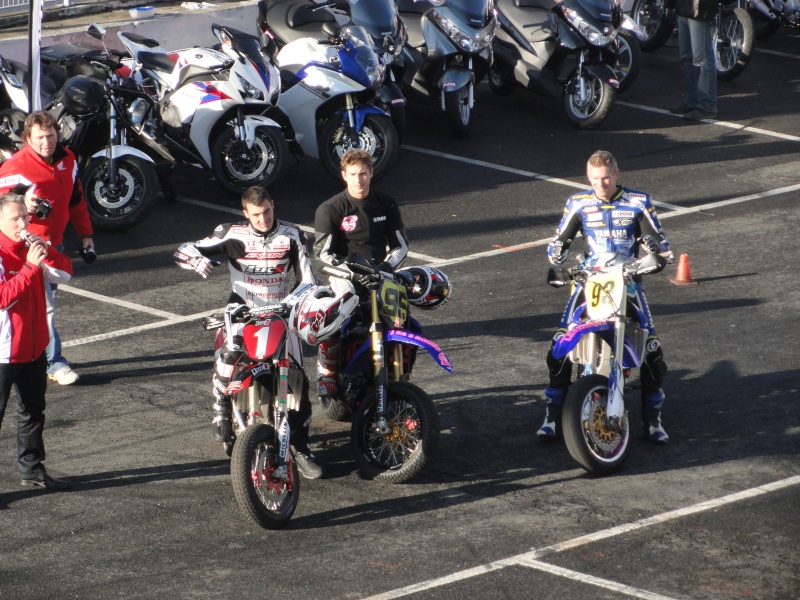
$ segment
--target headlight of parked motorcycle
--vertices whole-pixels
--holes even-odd
[[[434,21],[445,34],[458,46],[471,53],[477,53],[491,44],[494,32],[494,20],[489,26],[482,29],[477,32],[474,38],[470,36],[467,32],[461,30],[458,26],[434,9],[433,14]]]
[[[238,79],[243,89],[245,94],[249,97],[256,100],[264,100],[264,95],[262,91],[255,87],[246,79],[237,73]]]
[[[127,110],[130,121],[132,125],[137,126],[143,122],[147,112],[147,102],[141,98],[137,98],[130,105]]]
[[[564,7],[563,9],[564,15],[574,28],[592,44],[599,47],[604,47],[611,43],[617,36],[617,30],[610,26],[601,31],[580,17],[576,11],[572,9]]]

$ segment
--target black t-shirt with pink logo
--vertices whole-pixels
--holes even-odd
[[[387,261],[395,268],[402,262],[407,253],[407,244],[400,210],[394,198],[373,190],[364,200],[356,200],[345,190],[321,204],[315,213],[315,235],[314,252],[315,258],[327,264],[337,264],[355,252],[379,262]]]

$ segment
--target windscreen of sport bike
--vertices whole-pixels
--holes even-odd
[[[349,0],[352,21],[361,26],[381,44],[387,34],[393,36],[399,25],[393,0]]]
[[[271,66],[262,50],[259,42],[257,38],[253,36],[238,36],[235,41],[235,49],[253,62],[260,72],[270,92],[274,92],[274,88],[279,82],[271,80],[272,72]]]
[[[349,45],[351,49],[339,53],[344,74],[352,78],[368,88],[380,85],[383,79],[384,67],[375,51],[372,39],[365,29],[359,26],[351,26],[342,28],[341,35],[342,39]]]
[[[445,6],[455,14],[464,24],[474,28],[481,28],[486,26],[489,22],[489,4],[488,0],[448,0]]]

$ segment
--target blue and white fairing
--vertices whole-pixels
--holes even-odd
[[[426,350],[437,364],[451,374],[455,371],[445,352],[436,344],[421,335],[422,327],[415,319],[411,318],[410,330],[389,330],[384,332],[385,342],[407,344],[413,345]],[[344,368],[344,372],[349,375],[355,375],[361,373],[372,359],[372,339],[368,337],[360,348],[356,351],[351,360]]]

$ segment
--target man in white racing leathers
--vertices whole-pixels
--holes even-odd
[[[308,254],[305,235],[297,226],[274,219],[274,201],[263,187],[254,186],[246,189],[242,197],[243,212],[248,221],[218,225],[212,236],[196,242],[182,244],[175,254],[176,264],[183,268],[193,270],[207,279],[213,265],[210,258],[219,255],[227,256],[232,288],[225,314],[232,315],[240,310],[280,303],[288,294],[291,269],[297,286],[317,283]],[[217,352],[213,376],[214,412],[212,431],[216,440],[230,442],[232,435],[232,410],[230,397],[225,394],[234,366],[242,354],[241,325],[226,317],[225,345]],[[291,440],[299,473],[306,478],[314,479],[322,476],[322,469],[316,464],[308,446],[312,411],[309,396],[309,381],[303,373],[303,389],[298,411],[289,411]],[[287,332],[290,358],[296,367],[303,369],[301,342],[290,328]]]
[[[672,253],[649,195],[616,185],[620,174],[616,160],[610,152],[598,150],[591,155],[587,163],[587,174],[592,190],[572,195],[567,201],[562,219],[547,250],[549,262],[558,266],[566,260],[572,240],[581,232],[585,239],[585,254],[588,261],[600,253],[617,252],[630,257],[636,257],[642,244],[646,244],[648,250],[660,252],[671,263]],[[667,369],[660,343],[655,331],[641,282],[634,289],[639,303],[646,315],[648,334],[645,358],[640,369],[643,425],[648,439],[655,444],[666,444],[669,438],[661,423],[661,411],[665,398],[662,385]],[[566,332],[573,310],[583,299],[582,290],[575,290],[570,298],[546,358],[551,380],[545,390],[547,409],[544,422],[536,434],[541,438],[553,438],[557,436],[562,406],[571,380],[572,364],[568,357],[555,359],[552,352],[555,341]]]

